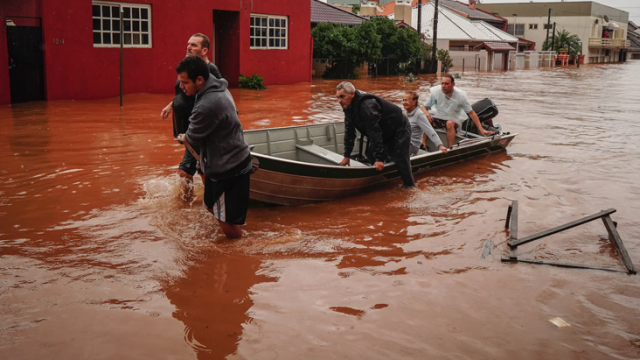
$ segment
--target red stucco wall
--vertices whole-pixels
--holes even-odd
[[[292,84],[311,80],[309,65],[311,61],[310,40],[310,1],[288,0],[271,1],[267,0],[192,0],[185,2],[170,0],[149,0],[127,1],[123,2],[152,4],[151,18],[152,26],[152,48],[124,48],[124,93],[172,93],[176,76],[175,67],[185,54],[187,41],[191,34],[200,32],[213,36],[213,10],[239,11],[239,48],[235,51],[237,59],[226,59],[239,62],[239,70],[246,75],[257,73],[265,78],[265,84]],[[37,16],[42,16],[43,38],[45,57],[46,90],[47,100],[66,99],[95,99],[119,96],[120,48],[94,48],[92,40],[92,2],[87,0],[3,0],[0,14],[7,14],[13,4],[33,4],[25,7]],[[251,13],[282,15],[289,16],[289,48],[285,50],[250,50],[249,45],[249,22]],[[6,34],[3,27],[0,36],[0,104],[9,103],[9,86],[7,64]],[[64,44],[54,45],[52,39],[64,39]],[[225,56],[223,48],[218,56]],[[232,79],[231,84],[237,83],[237,79]]]

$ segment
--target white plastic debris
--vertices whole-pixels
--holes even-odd
[[[549,320],[549,321],[555,325],[561,328],[562,327],[568,327],[572,326],[563,320],[563,319],[557,317]]]

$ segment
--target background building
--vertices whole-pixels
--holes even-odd
[[[629,54],[628,59],[640,59],[640,28],[633,21],[629,21],[628,25],[627,34],[627,38],[630,42],[630,46],[628,50]]]
[[[481,20],[473,20],[458,11],[453,10],[448,7],[438,5],[437,49],[449,50],[455,69],[496,70],[507,70],[513,68],[513,64],[510,65],[510,52],[515,51],[518,45],[518,38],[507,33]],[[434,36],[433,29],[435,2],[429,2],[422,5],[422,19],[420,31],[428,41],[433,41]],[[412,9],[412,23],[417,25],[418,7]]]
[[[120,88],[120,10],[124,10],[124,93],[171,93],[176,78],[175,67],[185,54],[187,41],[192,34],[202,32],[212,39],[211,58],[232,86],[237,86],[239,73],[249,75],[256,73],[264,77],[266,84],[290,84],[311,80],[311,63],[312,41],[310,33],[310,2],[294,0],[269,1],[205,0],[176,1],[170,0],[108,1],[74,0],[2,0],[0,4],[0,16],[6,25],[0,26],[0,104],[38,100],[75,99],[98,99],[118,96]]]
[[[547,33],[545,26],[548,20],[549,10],[551,10],[551,24],[556,23],[556,31],[565,30],[578,36],[582,43],[582,52],[585,56],[585,63],[598,63],[624,61],[626,57],[626,49],[630,48],[627,38],[627,27],[629,16],[627,12],[591,1],[581,2],[506,3],[496,4],[478,4],[478,8],[498,15],[507,19],[509,23],[507,31],[514,35],[536,43],[535,49],[541,52]],[[550,37],[553,30],[549,30]]]

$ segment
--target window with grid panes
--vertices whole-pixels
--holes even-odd
[[[251,15],[250,20],[250,48],[255,49],[287,49],[288,35],[288,17],[284,16],[256,15]]]
[[[101,2],[93,1],[92,6],[93,30],[93,41],[94,47],[119,47],[121,42],[120,35],[120,11],[123,11],[122,27],[124,47],[151,47],[151,5],[126,3],[108,2]]]
[[[524,36],[525,24],[515,24],[515,32],[514,29],[514,24],[508,24],[507,27],[507,33],[511,34],[515,36]]]
[[[515,36],[524,36],[525,28],[525,24],[515,24]]]

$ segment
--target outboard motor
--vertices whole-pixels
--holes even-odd
[[[492,100],[486,98],[476,102],[471,105],[473,110],[475,111],[484,129],[489,131],[493,131],[497,133],[501,131],[500,125],[494,125],[492,119],[498,115],[498,108]],[[462,130],[465,132],[479,133],[475,125],[471,119],[467,118],[462,126]]]

